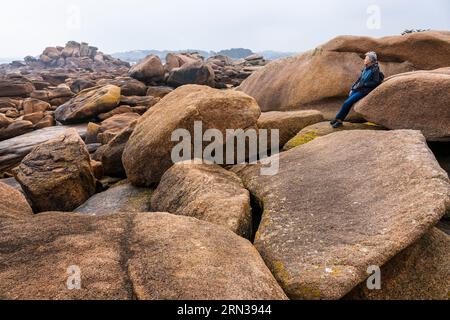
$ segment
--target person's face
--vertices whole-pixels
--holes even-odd
[[[366,56],[364,62],[364,64],[366,67],[371,65],[372,63],[371,58],[370,60],[369,56]]]

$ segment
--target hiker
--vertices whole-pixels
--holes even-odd
[[[352,108],[356,103],[367,95],[384,81],[384,76],[380,69],[378,62],[377,54],[373,52],[366,53],[364,63],[365,67],[362,72],[359,78],[352,87],[350,92],[349,97],[345,102],[343,106],[336,116],[336,119],[330,122],[334,129],[343,126],[343,122],[350,112]]]

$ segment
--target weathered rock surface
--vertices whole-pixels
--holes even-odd
[[[2,122],[0,125],[0,141],[5,140],[19,136],[31,131],[34,129],[34,125],[31,121],[23,120],[18,119],[13,121],[11,120],[3,120],[8,117],[6,117],[2,114],[0,114],[0,121]]]
[[[140,254],[134,254],[129,263],[129,272],[134,281],[134,287],[138,297],[143,299],[194,300],[227,300],[231,299],[266,300],[284,300],[286,296],[268,270],[255,248],[246,240],[239,237],[225,228],[195,219],[165,214],[138,215],[135,221],[135,231],[131,248]],[[155,263],[149,263],[149,257],[156,257]]]
[[[90,88],[80,92],[77,96],[58,108],[55,113],[56,120],[62,123],[74,123],[88,121],[99,114],[108,112],[117,107],[120,101],[121,94],[121,90],[118,86],[108,85],[107,86]]]
[[[226,227],[237,234],[246,238],[250,238],[252,234],[252,216],[249,193],[244,187],[241,180],[233,173],[228,171],[217,165],[203,164],[197,164],[190,162],[175,165],[165,173],[158,187],[152,197],[151,203],[153,211],[168,212],[179,215],[185,215]]]
[[[346,298],[351,299],[378,300],[449,300],[450,276],[450,237],[439,230],[433,229],[418,241],[400,253],[382,267],[381,272],[382,286],[381,290],[368,290],[366,282],[363,283],[351,292]]]
[[[70,128],[76,129],[81,138],[86,136],[86,125],[82,124],[83,125],[56,126],[38,130],[0,142],[0,172],[3,172],[13,167],[21,162],[24,157],[30,153],[35,146],[50,140],[54,139],[63,134]]]
[[[262,113],[258,121],[258,129],[278,129],[280,137],[279,145],[282,146],[298,133],[302,129],[310,125],[323,121],[323,115],[318,111],[311,110],[307,111],[276,112],[270,112]]]
[[[450,32],[446,31],[437,31],[431,30],[429,31],[413,33],[400,36],[389,36],[377,39],[368,37],[352,36],[340,36],[333,39],[323,46],[324,50],[339,52],[356,52],[362,54],[375,49],[383,61],[390,61],[400,63],[405,62],[409,62],[417,69],[430,70],[442,67],[450,66]]]
[[[103,79],[97,82],[98,85],[108,85],[108,84],[117,86],[121,88],[121,94],[125,96],[146,96],[147,87],[144,83],[130,77],[118,77],[113,80],[109,79]]]
[[[74,212],[79,213],[98,216],[123,212],[146,212],[150,211],[151,205],[151,198],[153,190],[145,188],[140,188],[132,186],[131,184],[124,181],[101,193],[94,195],[81,206],[74,210]]]
[[[76,208],[82,204],[94,194],[95,190],[95,180],[90,162],[90,157],[85,145],[75,129],[65,131],[64,135],[35,147],[31,153],[25,157],[21,164],[14,171],[15,177],[22,187],[25,193],[32,203],[35,213],[55,210],[62,211],[70,211]]]
[[[433,141],[440,141],[438,140],[450,141],[450,67],[429,72],[423,71],[402,74],[391,77],[364,99],[355,106],[355,110],[369,121],[380,124],[390,129],[408,129],[421,130],[427,139]]]
[[[384,130],[385,128],[374,124],[368,123],[356,123],[344,122],[343,126],[336,129],[331,126],[329,122],[321,122],[306,127],[300,131],[297,135],[290,140],[284,145],[283,150],[287,151],[294,148],[312,141],[317,138],[338,132],[342,131],[357,130]]]
[[[377,131],[344,131],[323,137],[279,155],[280,167],[278,174],[271,176],[260,176],[260,166],[236,167],[236,171],[252,194],[260,200],[264,211],[261,224],[256,237],[255,245],[290,298],[297,299],[338,299],[343,297],[367,277],[367,267],[374,265],[382,266],[402,251],[420,239],[430,228],[436,224],[450,207],[450,186],[448,176],[441,168],[427,146],[424,137],[418,131],[400,130],[391,132]]]
[[[123,162],[129,181],[138,186],[147,186],[159,182],[164,172],[174,164],[171,157],[173,148],[179,143],[171,141],[173,130],[184,129],[188,130],[193,138],[195,121],[202,121],[204,130],[215,129],[221,131],[224,136],[227,129],[244,129],[255,127],[261,111],[254,99],[240,92],[230,91],[222,91],[203,86],[187,85],[181,87],[169,94],[142,116],[137,125],[123,153]]]
[[[262,69],[256,72],[243,82],[239,89],[255,98],[263,111],[274,111],[298,109],[314,109],[322,112],[327,120],[333,119],[347,97],[351,87],[358,77],[361,71],[364,53],[376,49],[379,57],[381,68],[387,77],[392,75],[420,69],[432,69],[450,66],[450,32],[433,32],[429,31],[402,36],[387,37],[378,39],[373,39],[366,37],[339,37],[334,39],[315,50],[296,56],[272,62]],[[354,113],[350,116],[355,120],[361,118]]]
[[[156,98],[162,98],[173,91],[173,88],[169,87],[161,86],[153,86],[149,87],[148,88],[146,94],[148,96],[152,96]]]
[[[0,226],[2,226],[5,219],[15,219],[28,218],[33,216],[33,212],[30,206],[22,193],[16,189],[0,181]]]
[[[126,113],[122,114],[116,115],[102,122],[99,128],[97,140],[103,144],[106,144],[113,140],[119,133],[125,129],[132,123],[139,119],[140,115],[136,113]]]
[[[72,213],[45,213],[22,221],[10,221],[6,228],[0,229],[0,265],[0,296],[6,299],[28,299],[119,300],[132,299],[147,300],[151,299],[162,300],[179,299],[198,300],[264,300],[286,299],[285,295],[252,245],[246,240],[221,227],[194,219],[161,213],[128,213],[98,217],[85,216]],[[69,290],[67,286],[72,266],[77,266],[81,274],[81,290]]]
[[[147,83],[157,83],[164,80],[164,76],[165,72],[163,65],[159,57],[153,55],[149,55],[144,59],[131,68],[129,72],[130,76],[140,81]]]
[[[136,126],[137,121],[132,123],[107,144],[103,146],[97,150],[94,156],[97,159],[102,162],[105,175],[116,177],[126,177],[126,175],[122,160],[123,153],[126,145],[130,138]]]
[[[35,89],[32,83],[28,81],[23,78],[0,78],[0,97],[28,97]]]
[[[75,41],[70,41],[63,47],[47,47],[40,56],[38,60],[30,59],[25,59],[27,65],[35,67],[56,68],[56,67],[70,69],[103,70],[103,69],[110,70],[119,67],[129,67],[128,63],[112,57],[101,52],[95,47],[83,42],[79,43]]]
[[[183,67],[173,69],[170,73],[167,82],[170,86],[177,87],[189,84],[206,85],[214,87],[214,80],[215,76],[214,71],[210,66],[206,64],[202,61],[195,61],[197,62],[187,63],[182,66]]]

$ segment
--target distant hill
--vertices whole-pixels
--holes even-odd
[[[113,57],[132,63],[135,63],[141,60],[147,56],[153,54],[159,57],[164,62],[166,57],[168,53],[196,52],[197,52],[207,59],[208,58],[215,55],[224,55],[236,60],[239,59],[244,58],[255,53],[252,50],[243,48],[235,48],[231,49],[222,50],[217,52],[213,51],[208,51],[192,49],[173,51],[175,50],[138,50],[125,52],[121,52],[112,54]],[[281,52],[273,51],[267,50],[269,51],[256,52],[257,54],[261,54],[268,60],[275,60],[297,54],[290,52]]]
[[[0,58],[0,64],[7,64],[12,62],[13,61],[18,60],[22,60],[18,58]]]

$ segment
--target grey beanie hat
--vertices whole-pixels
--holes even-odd
[[[365,55],[369,57],[372,62],[377,62],[378,60],[378,58],[376,52],[372,52],[374,51],[370,52],[369,52],[365,54]]]

